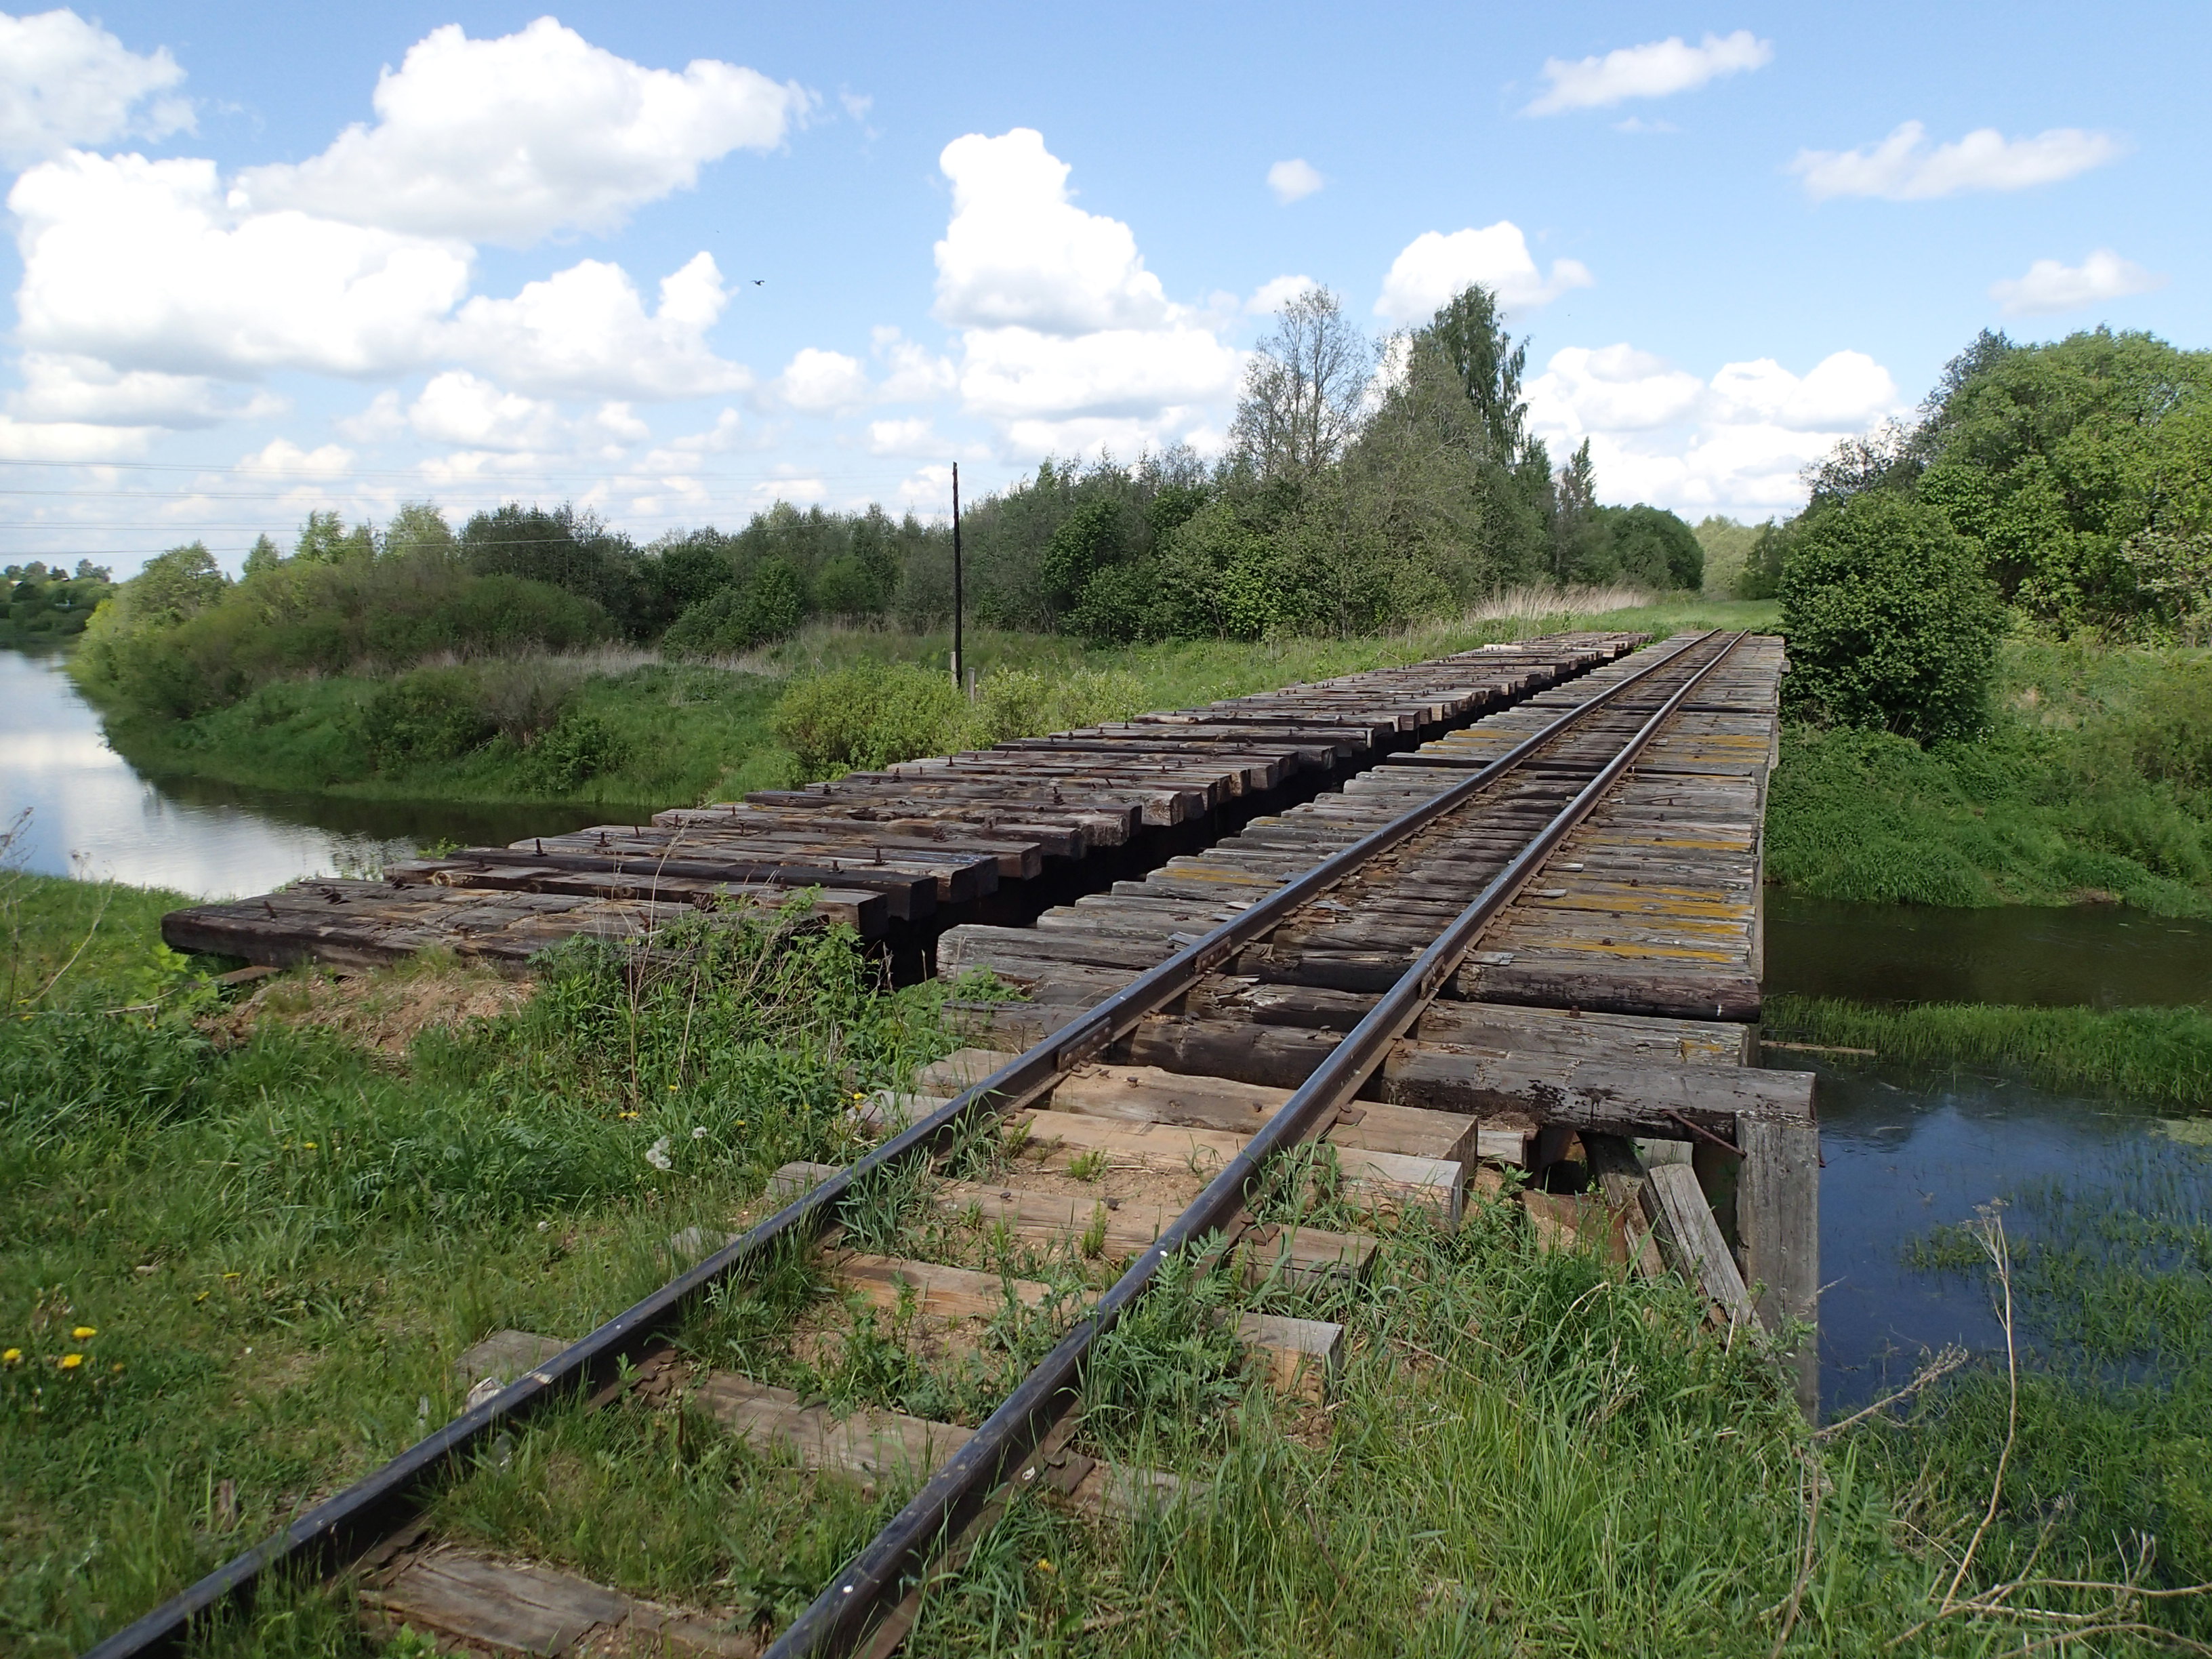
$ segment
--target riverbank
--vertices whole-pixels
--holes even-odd
[[[333,676],[270,684],[215,712],[183,720],[100,704],[108,740],[143,774],[156,780],[188,777],[259,789],[320,793],[334,799],[502,805],[541,802],[605,805],[611,813],[735,798],[751,789],[790,787],[804,769],[772,730],[775,707],[794,682],[871,662],[943,668],[951,643],[947,635],[813,626],[777,646],[721,665],[666,663],[635,651],[431,665],[392,677]],[[1115,649],[1087,648],[1070,637],[970,629],[965,641],[969,664],[986,678],[1012,669],[1036,675],[1045,689],[1072,678],[1113,676],[1136,709],[1175,708],[1570,628],[1668,632],[1692,627],[1772,628],[1776,606],[1690,598],[1607,613],[1480,615],[1378,638],[1184,641]]]
[[[1769,801],[1769,879],[1811,896],[1867,902],[1964,907],[2121,901],[2160,915],[2212,917],[2212,654],[2201,650],[2094,647],[2014,638],[2001,647],[1997,695],[1989,731],[1972,742],[1941,742],[1926,750],[1888,733],[1790,727]]]

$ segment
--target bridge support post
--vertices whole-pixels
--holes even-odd
[[[1818,1298],[1819,1281],[1819,1133],[1817,1122],[1808,1118],[1783,1118],[1745,1114],[1737,1124],[1736,1140],[1743,1153],[1737,1196],[1737,1217],[1745,1278],[1754,1288],[1758,1313],[1771,1331],[1796,1322],[1812,1327],[1793,1352],[1798,1402],[1809,1420],[1817,1419],[1819,1408]]]

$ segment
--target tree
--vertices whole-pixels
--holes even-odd
[[[1595,495],[1595,472],[1587,437],[1583,440],[1566,465],[1559,469],[1555,483],[1555,508],[1552,522],[1550,569],[1555,581],[1587,580],[1603,572],[1610,553],[1610,540]]]
[[[1373,346],[1346,317],[1337,295],[1317,287],[1290,301],[1279,313],[1274,329],[1259,345],[1250,362],[1230,436],[1230,448],[1238,462],[1260,481],[1295,483],[1307,479],[1339,459],[1359,428],[1361,407],[1376,362]]]
[[[1670,511],[1640,503],[1626,508],[1612,510],[1607,515],[1613,568],[1621,577],[1658,589],[1696,589],[1702,586],[1704,550],[1692,528]]]
[[[428,502],[403,502],[383,530],[380,550],[386,557],[402,557],[412,555],[444,556],[456,550],[457,541],[441,509]]]
[[[375,550],[374,532],[366,521],[347,531],[341,514],[335,511],[311,511],[296,542],[294,558],[304,563],[335,564],[373,556]]]
[[[2003,610],[1983,569],[1980,549],[1953,529],[1940,508],[1889,492],[1873,490],[1806,516],[1795,537],[1782,577],[1783,617],[1791,664],[1784,687],[1786,712],[1826,724],[1886,729],[1922,742],[1972,735],[1984,725],[1997,646],[2007,627]]]
[[[1437,311],[1424,334],[1442,355],[1479,414],[1493,456],[1509,467],[1523,459],[1526,444],[1526,405],[1521,388],[1526,358],[1526,342],[1515,343],[1504,330],[1495,293],[1478,283],[1468,286]]]
[[[264,533],[258,536],[243,562],[242,573],[245,577],[252,578],[276,570],[284,562],[284,556],[270,537]]]

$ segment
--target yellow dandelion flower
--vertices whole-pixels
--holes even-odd
[[[74,1370],[83,1364],[84,1356],[78,1352],[70,1352],[61,1357],[59,1363],[60,1368],[65,1370]]]
[[[125,1370],[125,1365],[119,1361],[112,1365],[112,1373],[120,1375]]]
[[[678,1091],[678,1085],[677,1083],[672,1082],[667,1085],[667,1088],[672,1091]]]
[[[73,1339],[82,1340],[98,1335],[98,1328],[88,1325],[82,1325],[73,1328],[71,1334]]]
[[[21,1358],[21,1348],[10,1347],[0,1353],[0,1364],[13,1365],[19,1364]]]
[[[301,1143],[303,1149],[310,1151],[318,1150],[318,1143],[310,1141]]]
[[[1054,1573],[1055,1570],[1053,1564],[1048,1559],[1041,1558],[1035,1563],[1038,1570],[1042,1572],[1048,1574]]]

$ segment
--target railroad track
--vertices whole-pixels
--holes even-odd
[[[100,1659],[176,1650],[202,1616],[249,1595],[264,1574],[356,1569],[373,1615],[491,1650],[759,1653],[757,1640],[544,1568],[498,1562],[442,1546],[415,1524],[428,1492],[512,1425],[577,1390],[702,1409],[757,1445],[879,1481],[920,1485],[910,1501],[767,1649],[773,1656],[892,1650],[915,1617],[924,1577],[949,1571],[1012,1491],[1042,1486],[1094,1510],[1127,1510],[1171,1495],[1174,1479],[1092,1460],[1082,1448],[1081,1385],[1097,1346],[1180,1256],[1255,1292],[1236,1329],[1283,1388],[1324,1389],[1342,1331],[1297,1311],[1299,1297],[1370,1273],[1380,1247],[1373,1232],[1261,1224],[1253,1206],[1284,1168],[1322,1174],[1352,1210],[1456,1224],[1486,1156],[1526,1165],[1533,1125],[1486,1135],[1479,1115],[1395,1100],[1382,1072],[1502,912],[1692,699],[1744,635],[1680,635],[1583,684],[1575,702],[1509,744],[1450,765],[1406,767],[1389,789],[1291,835],[1279,884],[1255,893],[1101,896],[1089,955],[1133,945],[1110,995],[1038,1006],[983,1012],[981,1041],[866,1106],[882,1142],[849,1167],[789,1165],[776,1179],[791,1202],[740,1237],[672,1240],[695,1264],[576,1344],[507,1332],[474,1355],[484,1381],[456,1420],[92,1651]],[[665,1340],[702,1297],[799,1244],[824,1249],[826,1273],[842,1292],[800,1340],[834,1343],[859,1322],[955,1360],[1013,1316],[1051,1346],[973,1428],[872,1410],[839,1418],[787,1392],[688,1363]],[[1717,1320],[1753,1317],[1752,1298],[1686,1165],[1641,1166],[1627,1135],[1654,1132],[1721,1143],[1717,1115],[1690,1107],[1589,1108],[1582,1126],[1590,1170],[1645,1218],[1632,1255],[1648,1272],[1668,1264],[1703,1286]],[[1077,952],[1047,953],[1035,978],[1046,992]]]

